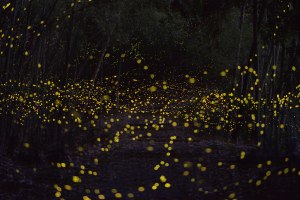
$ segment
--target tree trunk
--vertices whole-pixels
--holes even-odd
[[[240,56],[242,41],[243,36],[242,33],[243,35],[243,30],[244,18],[246,2],[245,1],[241,7],[240,15],[239,30],[239,41],[237,51],[236,60],[236,64],[235,68],[236,67],[234,79],[234,87],[236,86],[239,74],[239,69],[238,71],[237,67],[240,63]]]
[[[102,53],[99,61],[95,72],[92,80],[94,81],[92,82],[95,82],[98,76],[99,72],[102,67],[104,61],[105,55],[109,46],[111,38],[111,36],[109,36],[103,49],[103,52]]]
[[[249,57],[247,66],[252,68],[258,73],[259,73],[258,54],[258,36],[260,28],[262,23],[266,8],[266,0],[263,0],[261,8],[259,18],[258,15],[258,0],[253,0],[252,3],[252,11],[253,23],[252,27],[253,31],[253,36],[251,48],[249,53]],[[248,84],[249,78],[249,73],[246,73],[243,78],[242,93],[244,95],[246,95],[247,91]],[[256,100],[258,96],[258,90],[259,89],[255,88],[255,96]]]

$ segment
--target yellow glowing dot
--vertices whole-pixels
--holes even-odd
[[[132,193],[128,193],[127,196],[129,198],[134,198],[134,194]]]
[[[108,95],[104,95],[103,98],[106,102],[107,101],[110,99],[110,96]]]
[[[139,193],[140,192],[144,192],[145,190],[146,189],[142,186],[138,188]]]
[[[163,175],[161,176],[160,177],[160,181],[162,182],[166,182],[167,180],[165,176]]]
[[[260,186],[261,184],[261,180],[257,180],[256,182],[256,186]]]
[[[240,157],[242,159],[244,159],[246,154],[244,151],[242,151]]]
[[[224,71],[223,70],[220,74],[220,76],[226,77],[224,76],[226,76],[226,72]]]
[[[234,199],[236,195],[235,193],[231,193],[228,197],[231,199]]]
[[[212,149],[210,148],[206,148],[205,151],[207,153],[211,153],[212,151]]]
[[[188,176],[189,175],[189,171],[184,171],[183,174],[183,176]]]
[[[2,7],[4,11],[5,10],[11,5],[11,4],[12,3],[8,3]]]
[[[160,165],[156,165],[154,168],[155,172],[156,171],[160,168]]]
[[[25,143],[23,144],[25,148],[30,148],[30,144],[29,143]]]
[[[259,168],[262,168],[263,165],[262,164],[258,164],[257,167],[257,168],[261,169]]]
[[[81,180],[80,177],[76,176],[72,176],[74,177],[72,179],[74,183],[78,183],[82,181]]]
[[[116,193],[115,196],[117,198],[122,198],[122,194],[120,193]]]
[[[190,78],[189,81],[189,83],[194,84],[196,81],[196,79],[194,78]]]
[[[55,197],[59,198],[60,196],[61,198],[61,192],[57,191],[55,194]]]
[[[289,168],[285,168],[284,170],[284,174],[287,174],[289,172]]]
[[[83,200],[92,200],[87,196],[83,196]]]
[[[66,185],[64,186],[65,190],[72,190],[72,186],[68,185]]]
[[[169,183],[165,183],[164,187],[165,185],[165,188],[170,188],[171,186],[171,184]]]
[[[155,149],[151,146],[148,146],[147,149],[147,151],[153,151]]]
[[[150,92],[156,92],[157,91],[157,87],[156,86],[152,86],[148,89],[150,89]]]

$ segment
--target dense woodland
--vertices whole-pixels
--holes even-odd
[[[297,187],[300,183],[300,35],[300,0],[1,0],[0,5],[0,199],[119,199],[296,199],[300,197]]]
[[[283,87],[277,90],[289,89],[291,77],[291,68],[299,63],[299,5],[298,1],[259,0],[255,1],[216,0],[208,1],[182,1],[178,0],[164,1],[58,1],[34,1],[23,0],[19,1],[2,1],[1,22],[1,70],[2,80],[14,79],[30,81],[36,81],[47,78],[55,78],[65,82],[69,80],[88,79],[99,79],[110,72],[112,68],[117,72],[122,62],[124,71],[130,70],[133,59],[141,59],[158,70],[164,68],[192,70],[197,69],[201,70],[210,69],[217,71],[221,69],[228,69],[232,79],[240,79],[238,75],[234,73],[237,65],[252,67],[258,72],[260,77],[264,80],[270,66],[278,65],[278,80]],[[109,59],[104,55],[110,54]]]

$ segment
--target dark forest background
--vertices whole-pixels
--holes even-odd
[[[64,83],[68,80],[89,79],[100,79],[106,75],[120,72],[125,72],[135,67],[135,60],[140,59],[157,70],[178,71],[205,70],[209,69],[218,74],[220,70],[227,70],[233,83],[240,79],[240,74],[236,72],[237,65],[252,67],[257,71],[260,78],[266,79],[273,65],[277,66],[278,76],[276,85],[278,90],[289,90],[297,75],[292,73],[299,64],[299,38],[300,2],[296,0],[159,0],[80,0],[76,1],[46,0],[18,0],[10,1],[6,0],[1,2],[2,8],[0,15],[1,30],[0,51],[1,80],[13,79],[30,81],[34,82],[41,79],[52,78],[59,79]],[[242,84],[242,90],[246,90],[249,77],[245,76]]]
[[[0,199],[82,199],[86,200],[118,198],[157,199],[259,199],[300,199],[299,189],[300,143],[299,125],[300,109],[300,0],[0,0]]]

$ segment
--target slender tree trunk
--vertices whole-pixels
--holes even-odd
[[[95,72],[92,80],[94,81],[92,82],[95,82],[98,76],[99,72],[102,67],[104,61],[105,55],[110,44],[111,36],[109,36],[103,49],[103,53],[102,51],[101,56],[99,61]],[[101,83],[102,81],[102,75],[101,77]]]
[[[236,86],[238,79],[240,71],[237,68],[237,67],[240,63],[240,57],[241,49],[243,34],[243,30],[244,18],[246,2],[245,1],[241,7],[240,15],[239,30],[239,39],[237,51],[236,60],[236,64],[235,68],[236,66],[234,81],[234,87]]]
[[[69,75],[69,69],[71,65],[70,60],[71,59],[72,43],[73,33],[75,14],[74,8],[72,8],[69,21],[70,20],[68,29],[66,37],[67,37],[66,39],[67,43],[66,44],[65,65],[65,69],[63,81],[64,85],[66,83]]]
[[[266,0],[262,0],[262,5],[261,7],[259,17],[258,14],[258,0],[252,0],[252,11],[253,23],[252,27],[253,31],[253,35],[252,44],[250,49],[248,62],[247,66],[252,68],[258,73],[259,66],[258,61],[258,36],[260,28],[262,23],[266,8]],[[242,93],[245,97],[247,90],[249,79],[249,73],[246,73],[243,77]],[[256,87],[255,92],[255,97],[257,100],[258,95],[258,91]]]

